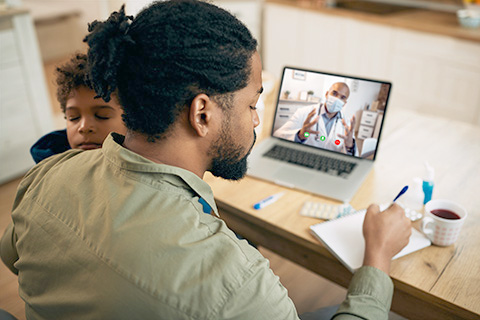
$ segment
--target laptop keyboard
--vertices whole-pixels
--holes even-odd
[[[352,172],[356,165],[355,163],[329,157],[312,153],[289,148],[277,145],[276,145],[264,154],[264,156],[278,160],[302,166],[318,170],[329,174],[343,177],[347,177]]]

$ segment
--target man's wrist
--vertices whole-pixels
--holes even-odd
[[[300,129],[297,133],[297,136],[299,140],[304,141],[307,139],[301,134],[301,130]]]
[[[384,272],[385,272],[388,276],[390,271],[391,259],[385,258],[383,255],[379,254],[372,254],[366,251],[363,263],[364,266],[369,266],[374,267]]]
[[[350,147],[347,143],[346,146],[346,148],[349,149],[353,149],[355,146],[355,140],[352,138],[350,145]]]

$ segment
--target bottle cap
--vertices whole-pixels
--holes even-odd
[[[412,182],[404,196],[400,201],[405,207],[415,211],[419,212],[423,209],[424,194],[422,186],[423,182],[419,177],[415,177]]]
[[[425,181],[433,182],[434,178],[434,171],[433,166],[432,168],[426,160],[425,162],[426,173],[426,177]]]

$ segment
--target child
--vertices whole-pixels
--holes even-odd
[[[122,134],[126,134],[126,129],[122,120],[123,111],[116,97],[112,96],[110,101],[106,102],[101,98],[94,99],[97,95],[87,77],[87,56],[83,54],[76,54],[64,65],[57,68],[57,97],[66,120],[66,129],[52,132],[39,139],[30,149],[31,155],[36,163],[55,154],[61,153],[71,148],[87,150],[101,148],[104,141],[108,134],[113,131]]]

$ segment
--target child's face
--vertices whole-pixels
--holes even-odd
[[[108,134],[113,131],[122,134],[126,134],[126,129],[121,117],[123,111],[114,96],[109,102],[105,102],[102,98],[94,99],[96,93],[92,90],[84,86],[82,86],[73,90],[69,99],[67,100],[65,113],[68,142],[72,148],[87,150],[101,148],[104,141]]]

